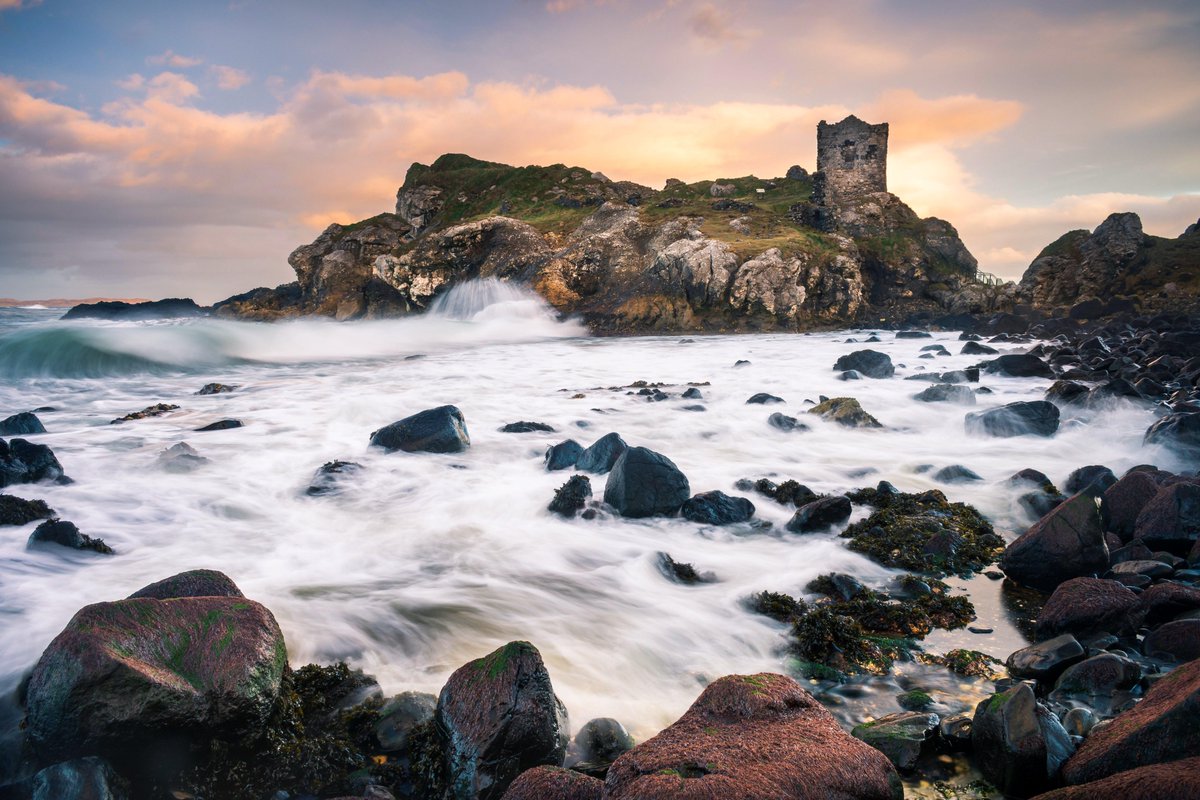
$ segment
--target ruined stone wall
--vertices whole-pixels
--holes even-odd
[[[871,125],[852,115],[833,125],[821,120],[817,128],[817,168],[824,176],[824,202],[836,205],[855,200],[865,194],[886,191],[886,174],[888,123]]]

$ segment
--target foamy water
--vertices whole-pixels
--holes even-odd
[[[63,516],[117,549],[115,558],[24,549],[33,526],[0,528],[0,688],[10,688],[81,605],[124,597],[147,583],[189,568],[218,568],[275,613],[285,633],[293,665],[344,659],[378,676],[386,691],[437,691],[454,668],[512,639],[528,639],[540,649],[576,727],[593,716],[616,716],[644,735],[667,725],[689,706],[705,681],[727,673],[782,669],[782,626],[742,610],[741,599],[763,589],[798,593],[813,576],[836,569],[882,584],[893,573],[851,552],[832,534],[798,536],[782,531],[789,510],[755,495],[758,516],[775,529],[707,527],[681,520],[561,520],[545,507],[570,472],[547,473],[541,464],[545,446],[569,437],[588,444],[610,431],[667,455],[689,476],[693,492],[731,488],[739,477],[795,478],[819,492],[839,492],[888,480],[906,492],[935,487],[984,511],[1008,537],[1027,525],[1004,478],[1025,466],[1041,469],[1058,482],[1077,466],[1100,462],[1119,472],[1139,462],[1173,466],[1167,454],[1140,444],[1152,413],[1127,406],[1071,422],[1055,438],[977,439],[964,436],[964,407],[912,401],[926,384],[900,379],[923,368],[945,370],[976,364],[978,356],[919,359],[920,347],[937,342],[957,353],[956,334],[855,346],[842,340],[866,333],[589,339],[576,322],[558,322],[537,299],[494,289],[449,299],[440,316],[355,324],[300,321],[273,325],[202,320],[174,323],[61,323],[54,312],[0,312],[0,416],[49,404],[59,410],[40,415],[50,433],[29,438],[52,446],[75,485],[10,487],[6,492],[44,499]],[[454,455],[384,453],[367,447],[371,431],[417,411],[448,403],[462,409],[473,440],[469,451]],[[855,395],[888,429],[854,432],[813,419],[808,433],[783,434],[765,423],[774,410],[798,416],[821,395]],[[899,365],[896,379],[841,382],[830,368],[838,356],[862,347],[884,350]],[[984,377],[979,408],[1041,396],[1049,381]],[[320,465],[336,458],[364,465],[339,495],[310,498],[303,491]],[[716,573],[720,582],[693,588],[669,583],[655,567],[658,551]],[[185,440],[211,461],[191,474],[168,474],[157,462],[159,452]],[[938,486],[918,466],[964,463],[987,480],[971,486]],[[678,384],[664,403],[606,388],[640,380]],[[109,420],[160,401],[183,407],[165,417],[109,426]],[[502,434],[497,428],[520,419],[550,423],[555,434]],[[703,382],[705,412],[686,411],[678,394],[687,382]],[[198,434],[193,429],[227,416],[246,422],[241,429]],[[195,396],[211,380],[240,386],[232,395]],[[782,396],[786,406],[745,405],[756,391]],[[595,494],[602,496],[604,477],[592,477]]]

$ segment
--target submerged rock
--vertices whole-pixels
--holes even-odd
[[[801,422],[794,417],[777,412],[771,414],[766,421],[772,427],[785,432],[800,431],[809,431],[809,426]]]
[[[1026,354],[1010,354],[1001,356],[986,363],[985,370],[989,373],[1015,377],[1029,377],[1054,378],[1054,372],[1043,360],[1034,355]]]
[[[1169,414],[1154,422],[1144,435],[1143,444],[1155,444],[1165,446],[1176,451],[1181,455],[1192,458],[1200,457],[1200,412],[1190,411]]]
[[[346,476],[351,475],[363,469],[362,465],[355,462],[350,462],[335,460],[324,464],[316,471],[305,493],[309,496],[321,496],[338,492]]]
[[[239,420],[231,418],[226,418],[194,429],[198,432],[207,432],[229,430],[243,427],[244,423]]]
[[[46,430],[38,417],[33,412],[22,412],[0,421],[0,436],[16,436],[45,433]]]
[[[689,499],[690,486],[686,477],[670,459],[645,447],[633,447],[625,450],[615,462],[606,483],[603,501],[615,508],[623,517],[644,517],[673,514]]]
[[[381,447],[390,453],[400,450],[407,452],[455,453],[465,451],[470,445],[470,439],[462,413],[454,406],[447,405],[420,412],[393,423],[371,433],[371,445]]]
[[[178,474],[191,472],[207,464],[210,460],[203,456],[186,442],[179,442],[163,451],[157,456],[157,462],[165,471]]]
[[[684,716],[654,737],[620,757],[610,769],[605,785],[605,800],[709,800],[713,798],[853,798],[857,800],[899,800],[903,791],[897,775],[887,757],[841,730],[830,713],[792,679],[774,674],[722,677],[708,686]]]
[[[457,800],[499,800],[521,772],[542,765],[561,767],[567,749],[569,727],[565,708],[555,695],[550,677],[536,648],[526,642],[512,642],[456,670],[441,691],[435,714],[435,726],[444,754],[444,764],[451,795]]]
[[[700,572],[690,563],[676,562],[668,553],[658,552],[656,562],[659,570],[668,580],[685,585],[694,585],[704,583],[711,583],[716,581],[716,576],[710,571]]]
[[[692,496],[681,506],[681,516],[695,522],[713,525],[725,525],[745,522],[751,519],[755,512],[755,506],[750,500],[740,497],[733,497],[719,491],[711,491]]]
[[[232,385],[228,385],[214,382],[204,385],[200,390],[196,392],[197,395],[204,396],[234,392],[239,387]]]
[[[86,550],[104,554],[114,554],[114,550],[101,539],[93,538],[81,533],[76,525],[71,522],[52,518],[40,524],[29,537],[27,546],[31,549],[42,547],[48,545],[55,545],[77,550]]]
[[[976,405],[976,395],[970,388],[961,385],[940,383],[931,386],[914,396],[915,400],[922,402],[946,402],[964,405]]]
[[[556,432],[553,427],[545,423],[530,421],[518,421],[520,422],[509,423],[499,428],[500,432],[507,433],[549,432]]]
[[[756,393],[749,398],[746,402],[746,404],[772,404],[785,402],[782,398],[766,393]]]
[[[937,714],[907,711],[885,715],[871,722],[856,725],[850,733],[884,754],[902,772],[912,771],[923,753],[932,752],[938,735],[940,718]]]

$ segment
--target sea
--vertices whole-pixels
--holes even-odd
[[[344,661],[377,677],[385,692],[438,691],[453,670],[511,640],[528,640],[540,650],[576,729],[591,717],[615,717],[643,738],[682,715],[706,683],[724,674],[789,671],[785,626],[747,611],[745,598],[762,589],[804,596],[807,582],[828,571],[849,573],[871,586],[885,587],[896,573],[848,550],[836,532],[800,535],[784,530],[793,510],[734,486],[740,478],[796,479],[819,493],[838,493],[887,481],[904,491],[935,489],[978,508],[1011,541],[1031,524],[1008,477],[1022,468],[1038,468],[1059,484],[1078,466],[1103,463],[1118,474],[1142,462],[1179,469],[1170,453],[1141,442],[1155,411],[1128,403],[1065,413],[1054,437],[978,438],[964,432],[966,412],[1044,396],[1049,380],[983,376],[975,408],[912,399],[926,384],[905,377],[975,365],[981,357],[962,354],[958,331],[912,340],[866,329],[808,333],[596,337],[519,287],[479,281],[454,289],[427,314],[399,319],[339,323],[315,318],[264,324],[208,318],[146,322],[62,321],[63,309],[0,309],[0,417],[37,408],[48,433],[25,437],[51,447],[73,482],[67,485],[17,485],[3,491],[44,501],[87,534],[107,541],[115,555],[26,547],[34,525],[0,528],[0,694],[13,692],[49,642],[84,604],[123,598],[149,583],[192,568],[219,569],[276,615],[293,665]],[[693,492],[719,490],[752,498],[758,511],[753,523],[717,528],[677,518],[625,519],[605,512],[590,520],[557,518],[546,506],[571,473],[545,470],[545,448],[568,437],[586,446],[612,431],[669,457],[687,476]],[[472,445],[459,454],[386,453],[368,445],[374,429],[444,403],[461,409]],[[953,580],[977,604],[981,634],[936,632],[924,644],[932,652],[965,645],[1002,658],[1024,643],[994,580]],[[853,396],[885,426],[879,430],[852,430],[805,413],[821,397]],[[888,353],[897,367],[891,379],[844,381],[832,366],[839,356],[866,347]],[[307,495],[316,470],[333,459],[361,464],[333,495]],[[715,582],[688,586],[670,581],[658,568],[660,552],[714,574]],[[208,461],[188,473],[169,471],[160,455],[182,441]],[[975,470],[982,482],[940,485],[932,473],[954,463]],[[180,406],[166,415],[111,425],[112,420],[161,402]],[[783,432],[766,423],[774,411],[803,418],[811,430]],[[500,427],[519,420],[547,423],[555,432],[502,433]],[[245,426],[206,433],[196,429],[228,417]],[[665,401],[638,394],[639,381],[661,385]],[[211,381],[237,387],[230,394],[197,395]],[[782,397],[782,405],[746,404],[759,391]],[[1000,342],[1000,352],[1025,352],[1031,344]],[[952,353],[923,359],[933,343]],[[599,501],[606,476],[590,476]],[[702,400],[679,397],[691,385]]]

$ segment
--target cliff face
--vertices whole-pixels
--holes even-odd
[[[1045,248],[1027,269],[1020,282],[1021,295],[1038,308],[1049,311],[1078,305],[1074,316],[1101,316],[1109,309],[1180,310],[1195,308],[1200,297],[1200,232],[1197,225],[1190,226],[1178,239],[1168,239],[1145,234],[1139,217],[1135,213],[1114,213],[1093,231],[1079,230],[1069,232]]]
[[[785,178],[763,180],[752,177],[690,184],[670,180],[661,191],[563,165],[518,168],[448,154],[429,166],[414,164],[398,194],[396,210],[349,226],[332,225],[313,242],[294,251],[288,260],[298,276],[295,284],[257,290],[216,305],[218,315],[262,319],[317,313],[343,319],[397,315],[420,311],[452,284],[478,277],[494,277],[528,284],[561,312],[581,315],[595,331],[607,332],[789,329],[924,314],[984,313],[1008,306],[1014,289],[988,287],[975,280],[976,263],[948,222],[919,218],[895,196],[884,192],[868,193],[836,206],[813,195],[814,179],[797,167]]]

